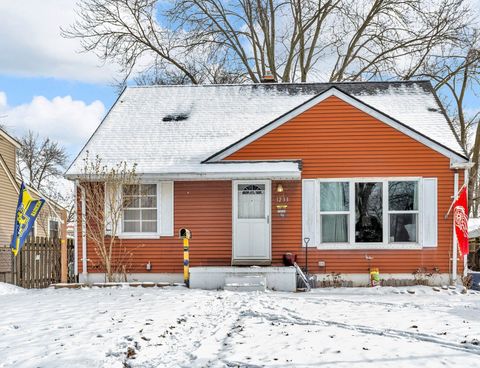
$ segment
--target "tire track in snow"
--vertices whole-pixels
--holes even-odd
[[[457,343],[444,340],[429,334],[415,333],[402,330],[390,329],[379,329],[363,325],[350,324],[329,320],[318,319],[314,320],[302,318],[297,312],[283,306],[282,311],[288,312],[288,316],[278,314],[265,313],[257,312],[251,309],[242,312],[246,316],[256,318],[263,318],[269,321],[309,326],[331,326],[341,328],[346,330],[355,331],[369,335],[374,335],[395,338],[407,338],[418,341],[432,343],[440,346],[473,354],[480,355],[480,346],[470,345]],[[273,309],[270,302],[268,309]]]

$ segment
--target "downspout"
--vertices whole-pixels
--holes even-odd
[[[74,230],[74,274],[76,278],[78,275],[78,228],[77,230],[78,222],[78,210],[77,197],[78,187],[77,189],[78,184],[78,180],[74,180],[74,209],[75,213]]]
[[[452,223],[453,234],[452,249],[452,278],[451,282],[453,285],[456,284],[457,280],[457,256],[458,258],[457,251],[457,241],[455,233],[455,224],[453,220]],[[459,175],[457,169],[454,174],[454,183],[453,202],[457,200],[458,186]]]
[[[468,256],[466,253],[463,257],[463,276],[464,278],[467,277],[468,265]],[[467,166],[464,171],[464,184],[468,189],[469,177],[469,169]],[[467,205],[467,211],[468,209],[468,203]]]
[[[468,187],[469,173],[469,169],[473,167],[474,163],[470,162],[457,163],[451,162],[450,168],[455,170],[454,177],[454,192],[453,199],[452,203],[457,200],[458,196],[458,181],[459,177],[458,170],[464,169],[464,182]],[[457,241],[455,233],[455,224],[452,220],[453,233],[452,252],[452,284],[455,284],[457,281],[457,264],[458,250]],[[467,268],[467,257],[465,256],[463,260],[464,268],[463,272],[463,276],[466,276]]]
[[[81,200],[82,222],[82,275],[84,279],[84,282],[87,278],[88,273],[87,266],[87,249],[86,226],[86,197],[85,188],[78,183],[77,184],[79,188],[80,186],[81,192]]]

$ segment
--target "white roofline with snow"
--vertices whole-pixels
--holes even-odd
[[[198,171],[192,172],[176,172],[150,173],[138,173],[141,180],[215,180],[260,179],[293,180],[301,180],[301,174],[300,161],[254,161],[250,162],[234,162],[210,163],[200,164]],[[89,175],[81,174],[69,174],[65,177],[71,180],[80,179],[84,179],[88,176],[90,180],[101,180],[101,177],[93,177]]]
[[[334,96],[353,106],[388,125],[451,159],[451,163],[463,163],[468,161],[465,157],[448,149],[442,145],[410,128],[359,100],[345,93],[334,87],[333,87],[302,104],[292,110],[230,146],[209,157],[205,162],[217,162],[227,157],[287,122],[321,102],[329,97]]]

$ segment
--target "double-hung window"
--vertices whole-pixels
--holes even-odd
[[[389,243],[406,242],[417,242],[418,238],[419,209],[418,200],[418,181],[389,181],[388,186],[389,198],[388,202],[389,218]]]
[[[157,184],[129,184],[127,185],[123,185],[122,193],[123,207],[123,233],[157,233],[158,229],[157,212],[158,214],[157,188]]]
[[[48,235],[50,239],[58,239],[60,236],[59,225],[59,221],[56,219],[49,219],[48,228]]]
[[[320,182],[320,210],[321,238],[323,243],[349,243],[349,220],[350,216],[349,203],[349,182]]]
[[[393,179],[361,179],[317,180],[317,187],[320,193],[316,208],[318,212],[317,225],[317,235],[319,233],[320,245],[347,245],[356,246],[360,249],[364,246],[393,246],[390,244],[419,244],[420,208],[419,179]]]

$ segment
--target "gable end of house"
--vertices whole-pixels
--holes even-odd
[[[332,86],[327,90],[315,96],[260,128],[207,158],[201,163],[210,163],[219,162],[270,132],[328,98],[334,96],[365,113],[401,132],[430,148],[451,159],[452,166],[461,163],[467,163],[469,160],[466,155],[455,151],[396,119],[374,107],[347,93],[336,87]],[[442,115],[445,115],[444,110],[442,110]]]

